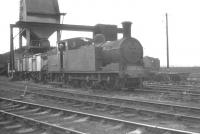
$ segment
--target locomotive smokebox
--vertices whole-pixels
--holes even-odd
[[[105,65],[112,63],[118,63],[123,62],[124,64],[131,65],[139,65],[141,60],[142,60],[143,56],[143,48],[139,41],[137,39],[133,38],[127,38],[127,37],[120,40],[108,42],[104,43],[101,47],[102,47],[102,53],[104,66]]]
[[[131,36],[131,25],[132,23],[128,21],[124,21],[126,22],[122,22],[123,30],[123,38],[130,38]]]

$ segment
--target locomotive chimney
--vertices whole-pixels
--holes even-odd
[[[132,22],[126,21],[124,22],[122,22],[123,30],[123,38],[127,38],[131,37],[131,26]]]

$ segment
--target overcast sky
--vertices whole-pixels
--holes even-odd
[[[110,24],[115,24],[121,27],[121,21],[132,21],[132,36],[136,38],[140,41],[143,46],[144,50],[144,54],[149,56],[159,58],[162,66],[166,66],[166,45],[165,22],[165,13],[168,12],[169,26],[169,38],[170,60],[170,66],[200,66],[200,1],[198,0],[59,0],[60,7],[60,11],[67,13],[64,20],[64,24],[92,25],[99,23]],[[18,21],[19,15],[19,0],[7,0],[2,2],[2,5],[0,9],[1,18],[0,25],[1,32],[0,33],[1,40],[0,49],[0,53],[3,53],[9,51],[9,24],[14,23]],[[92,35],[88,33],[66,32],[62,32],[62,39],[71,37],[82,36],[86,36],[90,37]],[[51,45],[55,45],[55,37],[54,35],[50,37]],[[18,46],[18,38],[14,41],[16,49]],[[13,34],[16,35],[18,31],[16,29]]]

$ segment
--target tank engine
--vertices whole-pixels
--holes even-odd
[[[94,39],[76,38],[64,40],[59,42],[59,53],[55,54],[50,54],[48,57],[48,69],[50,77],[49,81],[53,82],[58,81],[74,86],[91,87],[95,87],[109,89],[118,88],[127,88],[138,87],[142,85],[142,80],[144,76],[143,61],[143,47],[137,39],[131,37],[131,22],[124,22],[123,25],[124,30],[122,39],[113,41],[106,41],[104,35],[97,35]],[[58,75],[61,73],[58,71],[61,71],[63,75]]]

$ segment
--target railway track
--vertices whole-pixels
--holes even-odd
[[[41,94],[41,89],[40,92],[28,92],[26,93],[33,94],[46,98],[50,98],[55,101],[55,100],[62,105],[68,105],[72,106],[71,108],[75,107],[83,109],[96,109],[96,110],[101,112],[121,115],[123,120],[128,120],[131,118],[132,120],[136,120],[139,122],[154,123],[159,125],[160,124],[166,126],[170,124],[178,124],[185,127],[186,129],[195,130],[199,132],[200,132],[200,127],[195,124],[200,124],[200,115],[199,117],[200,108],[196,107],[190,107],[178,105],[169,104],[158,102],[153,102],[141,100],[130,100],[117,98],[113,98],[102,96],[74,93],[67,92],[63,93],[63,92],[59,95],[54,94],[50,93],[44,93],[45,89]],[[36,99],[38,99],[37,96]]]
[[[152,83],[148,83],[146,82],[144,83],[145,87],[156,90],[164,91],[179,92],[186,92],[186,93],[194,95],[197,94],[199,95],[200,93],[200,87],[189,85],[174,85],[166,84]]]
[[[145,83],[144,86],[144,88],[140,89],[136,89],[133,91],[140,93],[156,93],[165,95],[169,97],[170,98],[174,98],[179,99],[177,98],[184,99],[184,96],[188,96],[192,97],[190,98],[191,100],[189,101],[199,102],[200,100],[200,88],[189,86],[179,86],[158,84]]]
[[[100,116],[95,114],[89,114],[87,113],[53,107],[37,104],[31,103],[15,100],[3,98],[0,98],[0,105],[1,103],[0,112],[1,118],[0,123],[4,124],[3,128],[15,128],[19,124],[12,125],[6,122],[14,121],[6,118],[7,117],[18,118],[26,121],[35,124],[35,123],[41,125],[43,129],[49,127],[53,130],[59,131],[61,133],[66,132],[64,133],[81,134],[85,133],[96,134],[102,134],[106,133],[113,134],[129,134],[138,132],[143,133],[148,132],[148,134],[198,134],[193,132],[177,130],[175,129],[171,129],[154,125],[149,125],[136,122],[130,121],[114,118],[104,116]],[[39,131],[38,129],[37,127],[37,131]]]
[[[19,114],[15,114],[11,112],[7,112],[3,110],[0,110],[0,129],[3,134],[40,134],[69,134],[67,133],[74,134],[86,134],[75,130],[62,127],[52,124],[48,123],[44,121],[37,120],[33,118],[26,117]]]
[[[166,84],[157,82],[151,82],[145,81],[144,84],[153,85],[158,85],[164,87],[171,87],[176,89],[180,89],[189,88],[193,90],[195,90],[200,89],[200,86],[197,85],[185,84],[180,85],[182,84],[176,84],[170,83]]]
[[[140,89],[134,89],[133,92],[138,93],[147,93],[145,94],[150,93],[148,94],[155,93],[162,94],[162,95],[164,94],[171,98],[176,98],[181,97],[181,100],[183,96],[189,96],[191,97],[191,101],[194,101],[199,102],[200,100],[200,87],[189,85],[173,85],[165,84],[155,83],[151,83],[145,82],[144,84],[144,88]],[[41,88],[39,86],[33,85],[37,88]],[[16,87],[16,84],[20,84],[19,85],[22,83],[16,83],[15,84]],[[4,84],[6,83],[1,83]]]
[[[172,89],[170,86],[169,88],[165,87],[163,89],[162,85],[161,88],[158,84],[157,87],[155,84],[153,85],[144,84],[146,85],[145,88],[139,89],[135,89],[132,91],[128,92],[127,91],[125,96],[132,94],[134,94],[134,96],[140,96],[145,95],[145,98],[148,97],[151,99],[152,98],[158,99],[169,100],[185,102],[187,103],[188,101],[196,103],[199,103],[200,101],[200,89],[198,92],[198,90],[180,89]],[[36,89],[43,89],[35,84],[32,86],[33,85],[29,85]],[[51,88],[43,87],[46,90],[56,90],[55,88]],[[19,83],[15,83],[14,86],[22,87],[23,86]],[[119,92],[119,94],[124,94],[124,92]],[[6,83],[1,83],[4,84]],[[10,83],[9,85],[11,85]]]
[[[200,102],[200,92],[194,93],[190,93],[192,92],[188,90],[182,91],[180,91],[172,89],[167,89],[169,88],[164,89],[156,87],[157,88],[148,87],[146,88],[141,89],[137,89],[136,88],[135,93],[145,94],[149,94],[156,95],[154,94],[160,95],[164,98],[168,99],[168,100],[172,99],[177,100],[186,101],[187,103],[188,99],[187,101],[188,97],[190,100],[188,101],[195,102]]]
[[[123,97],[127,98],[127,95],[130,99],[134,98],[138,98],[149,99],[157,101],[166,101],[174,103],[174,101],[181,103],[182,103],[185,105],[192,105],[192,106],[197,104],[199,107],[200,105],[198,105],[200,101],[200,94],[192,94],[185,92],[179,91],[181,92],[175,92],[175,93],[168,90],[162,90],[161,88],[161,91],[157,89],[135,89],[134,91],[126,92],[112,92],[110,95],[110,92],[101,94],[101,90],[91,94],[96,94],[104,95],[110,97],[114,96],[113,95],[119,98],[120,97],[125,98]],[[49,88],[43,86],[43,87],[36,85],[31,85],[31,84],[27,86],[29,86],[29,90],[36,90],[43,91],[45,88],[45,91],[55,92],[59,91],[57,92],[65,91],[65,89]],[[14,84],[10,84],[9,82],[9,86],[13,85],[14,87],[23,88],[24,88],[24,85],[18,83]],[[81,90],[70,90],[70,91],[74,92],[74,91],[78,93],[79,92],[84,92]],[[87,93],[91,93],[91,91],[87,91]],[[6,83],[2,83],[3,86]],[[68,90],[65,92],[69,92],[69,89]]]

